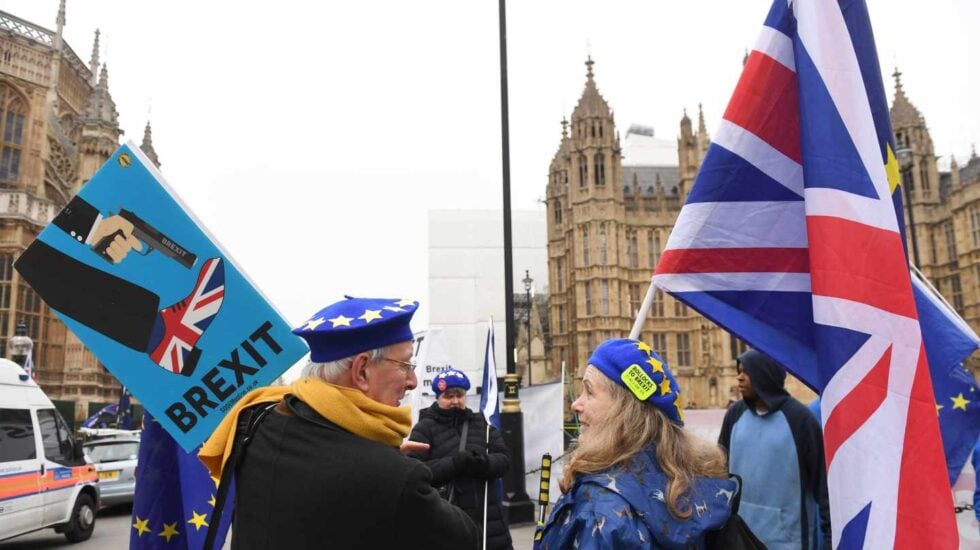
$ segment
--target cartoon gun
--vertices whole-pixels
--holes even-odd
[[[198,256],[190,252],[155,228],[144,221],[133,213],[124,209],[120,209],[118,216],[133,224],[133,236],[147,245],[151,250],[156,250],[168,257],[172,258],[188,269],[193,268]],[[112,261],[108,255],[107,250],[109,246],[117,236],[126,236],[122,230],[116,230],[115,232],[100,239],[93,249],[99,256],[108,261]]]

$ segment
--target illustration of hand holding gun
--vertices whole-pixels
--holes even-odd
[[[147,353],[154,363],[169,372],[190,376],[197,364],[201,351],[196,344],[217,315],[224,300],[224,267],[220,257],[208,259],[203,263],[191,292],[183,299],[160,310],[158,296],[145,288],[77,260],[38,239],[17,260],[15,267],[49,306],[111,339],[132,349]],[[52,223],[81,244],[89,246],[93,252],[108,262],[118,265],[132,253],[144,255],[157,251],[191,270],[197,262],[198,257],[129,210],[120,209],[118,214],[103,217],[94,206],[76,196]]]

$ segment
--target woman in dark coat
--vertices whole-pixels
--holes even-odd
[[[450,368],[438,374],[432,381],[432,387],[437,397],[436,403],[421,412],[419,421],[412,430],[409,440],[430,444],[430,450],[408,454],[425,463],[432,472],[432,486],[439,488],[441,495],[469,514],[475,523],[482,528],[484,519],[484,503],[487,503],[486,549],[490,550],[511,549],[512,543],[509,531],[503,517],[498,490],[498,480],[508,471],[510,463],[509,452],[499,432],[491,426],[488,439],[488,426],[482,414],[475,413],[466,407],[466,392],[470,387],[470,380],[460,371]],[[466,425],[466,441],[461,450],[460,442]]]

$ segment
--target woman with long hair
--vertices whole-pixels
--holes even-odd
[[[667,364],[646,344],[637,340],[615,339],[602,343],[590,358],[583,377],[582,391],[572,406],[582,422],[579,440],[560,481],[561,495],[546,526],[536,536],[535,549],[550,550],[569,548],[703,548],[705,533],[722,528],[731,514],[732,499],[738,490],[736,482],[728,478],[725,456],[718,446],[696,438],[683,430],[683,413],[679,400],[680,389]]]

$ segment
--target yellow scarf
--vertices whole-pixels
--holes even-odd
[[[244,408],[261,403],[276,403],[289,394],[295,395],[327,420],[359,436],[397,448],[409,433],[411,425],[411,415],[409,406],[395,407],[374,401],[359,390],[335,385],[316,379],[303,378],[296,381],[290,386],[260,388],[251,392],[241,399],[219,425],[200,450],[199,457],[214,477],[220,478],[222,468],[230,456],[239,414]]]

